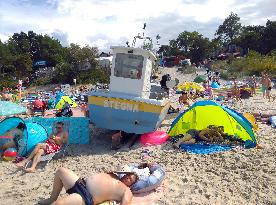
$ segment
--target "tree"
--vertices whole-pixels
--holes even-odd
[[[262,36],[263,49],[264,47],[263,53],[266,54],[270,53],[271,51],[276,49],[276,21],[272,21],[268,20],[264,29],[263,38]]]
[[[178,47],[182,52],[185,56],[191,58],[192,62],[197,63],[203,60],[208,56],[210,55],[210,42],[208,38],[203,37],[203,35],[195,31],[193,32],[184,31],[178,35],[178,38],[176,39],[176,43]]]
[[[224,20],[223,24],[219,26],[217,32],[216,30],[215,36],[223,42],[225,46],[229,45],[230,44],[235,43],[235,38],[236,40],[239,36],[241,28],[241,23],[239,23],[240,19],[236,13],[235,15],[232,11],[231,14]]]
[[[237,45],[238,45],[245,49],[253,50],[258,52],[262,52],[263,48],[262,38],[264,31],[265,26],[243,26],[241,30],[240,36],[236,41]]]

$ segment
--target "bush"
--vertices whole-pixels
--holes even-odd
[[[31,86],[32,85],[35,86],[46,85],[51,84],[52,80],[52,78],[48,76],[46,77],[41,77],[32,82]]]
[[[101,69],[95,69],[91,71],[84,71],[77,76],[77,82],[84,84],[88,84],[105,83],[109,83],[109,76],[108,71]]]
[[[213,70],[228,70],[224,72],[223,72],[221,76],[222,76],[226,79],[230,77],[241,77],[245,75],[261,75],[261,73],[266,72],[271,74],[272,75],[276,75],[276,52],[272,52],[271,55],[262,55],[256,52],[253,51],[249,53],[247,57],[241,58],[232,59],[227,61],[218,61],[214,62],[212,66]]]
[[[0,84],[0,91],[2,91],[4,87],[15,88],[17,87],[17,81],[14,81],[12,78],[8,77],[3,77],[5,78],[1,79]]]

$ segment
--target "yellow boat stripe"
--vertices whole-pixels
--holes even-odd
[[[92,104],[105,107],[110,107],[116,109],[126,110],[136,112],[146,112],[157,113],[161,113],[163,108],[164,108],[170,105],[168,103],[163,106],[156,105],[144,102],[140,102],[132,100],[123,99],[119,98],[110,98],[99,96],[89,96],[88,99],[88,104]]]

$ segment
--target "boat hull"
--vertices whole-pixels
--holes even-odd
[[[142,134],[156,130],[160,125],[164,119],[167,113],[169,106],[169,102],[164,104],[156,103],[156,104],[141,100],[140,101],[115,97],[99,96],[89,96],[88,100],[89,108],[89,115],[90,119],[97,127],[109,129],[114,130],[121,130],[130,133]]]

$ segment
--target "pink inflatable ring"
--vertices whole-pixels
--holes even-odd
[[[154,145],[159,145],[167,141],[169,137],[167,133],[165,131],[161,131],[157,130],[157,131],[146,133],[141,136],[140,141],[143,145],[149,146]]]

